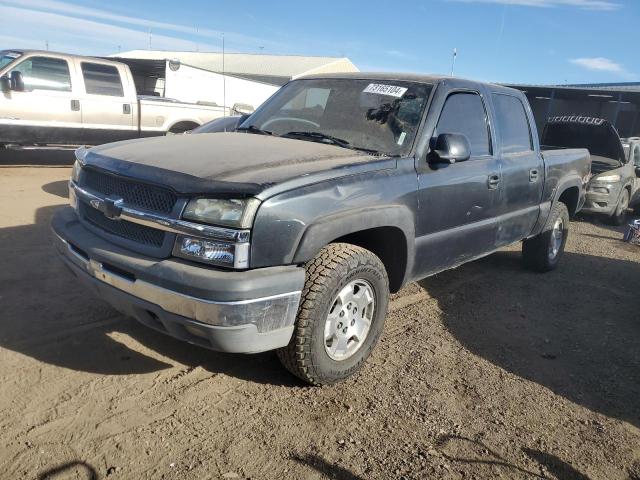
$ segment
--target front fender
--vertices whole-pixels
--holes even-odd
[[[293,263],[303,263],[313,258],[326,245],[344,236],[376,228],[387,227],[397,228],[403,233],[409,259],[414,257],[414,244],[408,240],[415,238],[413,216],[407,206],[392,206],[368,207],[342,212],[322,218],[307,227],[303,234],[293,259]]]
[[[415,213],[417,209],[417,199],[415,194],[416,178],[413,166],[407,162],[407,168],[379,170],[312,184],[279,194],[264,201],[257,213],[252,232],[251,247],[251,268],[258,268],[275,265],[298,264],[304,263],[314,257],[323,247],[341,237],[373,228],[388,227],[399,230],[404,236],[409,258],[413,257]]]

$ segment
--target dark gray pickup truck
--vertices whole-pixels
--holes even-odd
[[[540,272],[557,266],[566,242],[570,216],[582,207],[590,171],[590,154],[584,149],[541,151],[531,110],[522,92],[503,87],[444,77],[362,73],[305,78],[289,82],[232,133],[209,133],[121,142],[78,151],[70,185],[71,206],[58,211],[53,220],[54,241],[66,265],[104,300],[148,326],[194,344],[221,351],[250,353],[276,349],[283,364],[294,374],[315,386],[340,381],[357,371],[370,354],[383,330],[390,292],[397,292],[403,285],[491,253],[504,246],[523,241],[524,265]]]

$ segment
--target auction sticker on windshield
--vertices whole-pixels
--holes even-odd
[[[386,95],[396,97],[402,97],[408,89],[404,87],[401,87],[392,85],[378,84],[372,83],[367,86],[363,92],[364,93],[370,93],[375,94]]]

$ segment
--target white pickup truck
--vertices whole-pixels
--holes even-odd
[[[93,145],[119,140],[184,132],[217,118],[231,114],[230,109],[221,106],[184,103],[159,97],[139,96],[133,76],[128,66],[122,63],[103,59],[56,53],[46,51],[2,50],[0,56],[0,145]]]

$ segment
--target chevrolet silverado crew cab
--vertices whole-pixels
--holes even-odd
[[[567,239],[570,216],[581,208],[590,171],[590,158],[587,149],[541,151],[531,110],[522,92],[499,86],[442,77],[359,73],[311,77],[291,81],[230,133],[208,133],[126,141],[78,151],[70,183],[70,207],[61,208],[52,220],[55,244],[66,265],[104,300],[148,326],[191,343],[221,351],[246,353],[276,350],[286,369],[315,386],[337,382],[355,373],[369,356],[383,330],[389,295],[408,283],[487,255],[506,245],[523,242],[524,265],[541,272],[557,267]]]
[[[136,83],[129,67],[122,63],[103,59],[39,51],[10,50],[0,52],[0,145],[34,145],[38,144],[61,145],[93,145],[112,141],[183,132],[230,113],[222,107],[185,103],[159,97],[147,96],[138,96]]]

